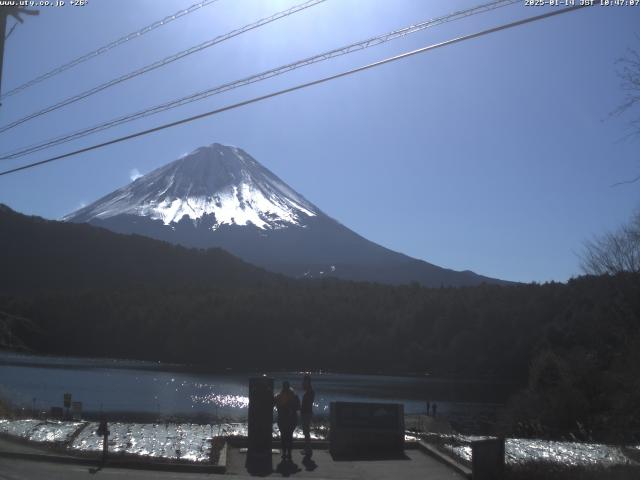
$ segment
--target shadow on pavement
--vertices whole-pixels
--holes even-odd
[[[305,468],[305,470],[310,471],[314,471],[317,467],[317,466],[316,462],[312,460],[311,456],[305,456],[302,462]]]
[[[399,460],[412,460],[404,453],[380,454],[381,453],[371,454],[362,453],[364,454],[350,455],[342,455],[330,454],[333,460],[338,462],[341,461],[376,461]]]
[[[273,467],[271,455],[258,457],[252,460],[248,457],[245,463],[245,467],[248,473],[252,476],[256,476],[265,477],[270,475],[273,471]]]
[[[301,471],[300,467],[297,464],[290,460],[283,460],[276,466],[276,471],[286,477]]]

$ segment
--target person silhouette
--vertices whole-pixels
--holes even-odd
[[[310,457],[312,453],[311,448],[310,433],[310,429],[313,411],[313,405],[315,394],[311,384],[311,378],[309,374],[305,374],[303,381],[303,388],[304,392],[301,407],[301,418],[302,428],[305,439],[305,448],[304,452],[305,456]]]
[[[274,401],[277,411],[277,422],[280,433],[282,450],[282,460],[292,460],[291,456],[293,441],[293,433],[297,424],[297,412],[300,408],[300,401],[298,397],[292,390],[288,381],[283,381],[281,391],[275,396]]]

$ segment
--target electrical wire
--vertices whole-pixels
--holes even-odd
[[[29,164],[0,172],[0,176],[7,175],[91,151],[153,133],[214,115],[268,99],[348,76],[383,65],[443,47],[477,38],[483,36],[562,14],[579,10],[594,5],[592,4],[583,4],[555,10],[546,13],[512,22],[495,27],[420,48],[349,70],[260,96],[196,115],[124,136]]]
[[[39,151],[43,150],[130,122],[175,108],[241,87],[287,73],[293,70],[388,42],[423,30],[432,27],[520,2],[520,0],[498,0],[411,25],[390,32],[315,55],[310,57],[237,80],[220,85],[183,97],[166,102],[152,107],[67,134],[34,144],[0,155],[0,160],[15,159]]]
[[[219,0],[204,0],[155,22],[127,35],[126,35],[99,48],[74,59],[24,83],[8,91],[0,96],[0,100],[23,91],[37,84],[74,67],[88,60],[96,57],[131,40],[132,40],[182,17],[218,1]]]
[[[54,104],[0,127],[0,133],[5,132],[15,127],[33,119],[88,97],[116,85],[156,69],[167,65],[173,62],[242,34],[311,7],[326,1],[327,0],[309,0],[302,3],[255,22],[209,40],[200,44],[174,54],[104,83]]]
[[[6,40],[9,38],[17,26],[19,22],[16,20],[12,26],[7,34],[6,33],[5,40]],[[1,95],[0,98],[2,98]]]

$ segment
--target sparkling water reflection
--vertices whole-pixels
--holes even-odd
[[[258,373],[212,374],[188,372],[185,367],[161,365],[151,362],[130,362],[105,359],[81,359],[27,355],[0,352],[0,396],[25,409],[49,410],[51,406],[61,406],[63,393],[71,392],[74,400],[82,401],[84,412],[126,413],[137,414],[126,419],[193,418],[197,415],[232,421],[246,420],[248,403],[248,378]],[[482,403],[496,400],[485,395],[493,396],[497,385],[433,379],[426,377],[404,377],[321,373],[313,375],[316,397],[315,410],[318,415],[327,416],[331,401],[399,402],[404,404],[406,413],[424,413],[427,399],[439,398],[438,412],[445,415],[451,412],[453,400],[474,390],[473,402]],[[273,374],[276,390],[285,379],[300,392],[303,374],[299,372],[279,372]]]
[[[224,408],[227,407],[239,409],[243,409],[248,408],[249,399],[247,396],[235,395],[228,395],[213,393],[202,395],[191,395],[191,401],[195,404],[211,405]]]

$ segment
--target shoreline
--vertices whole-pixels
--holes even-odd
[[[287,369],[252,372],[241,368],[236,369],[231,367],[215,368],[200,364],[187,364],[131,358],[89,357],[48,353],[18,351],[5,349],[0,349],[0,366],[35,367],[69,369],[98,369],[109,368],[113,369],[187,373],[225,375],[232,376],[242,374],[254,376],[260,376],[264,374],[283,375],[301,375],[308,373],[315,375],[343,375],[421,379],[427,379],[434,382],[458,382],[470,384],[492,384],[497,385],[520,386],[520,382],[513,379],[489,375],[478,378],[451,375],[449,376],[437,375],[427,372],[388,371],[344,370],[307,370]],[[18,357],[36,357],[43,358],[42,362],[36,361],[5,361],[2,357],[7,354]],[[64,363],[51,363],[46,360],[59,360]]]

